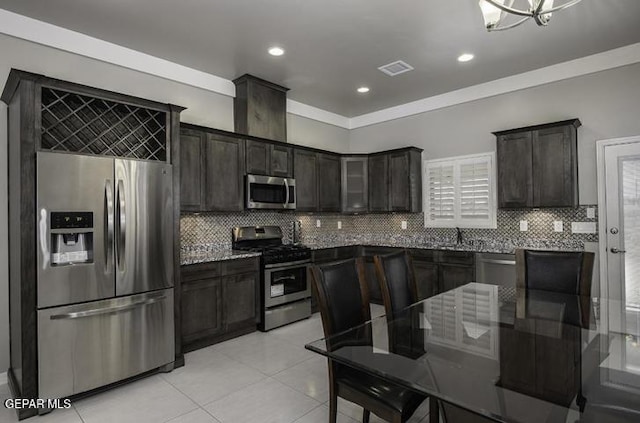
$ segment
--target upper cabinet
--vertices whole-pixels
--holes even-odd
[[[369,196],[368,185],[368,156],[343,156],[341,160],[342,168],[341,177],[342,175],[342,199],[341,203],[342,211],[348,213],[362,213],[368,211]]]
[[[318,200],[319,204],[318,211],[327,212],[340,212],[341,208],[341,167],[340,156],[331,154],[319,153],[318,156]]]
[[[287,138],[286,129],[286,88],[247,74],[233,81],[236,86],[236,96],[234,100],[235,132],[252,136],[286,142]]]
[[[503,208],[546,207],[574,207],[578,205],[577,142],[577,129],[581,124],[577,119],[493,133],[497,136],[498,196],[498,207]]]
[[[182,211],[242,211],[244,207],[244,192],[243,179],[245,163],[244,140],[191,126],[187,127],[182,126],[180,133],[181,150],[180,180],[181,194],[180,199]]]
[[[246,174],[252,174],[285,177],[293,177],[293,159],[292,148],[273,143],[251,140],[246,140]]]
[[[408,148],[389,153],[389,207],[391,212],[405,212],[416,213],[422,211],[422,190],[421,149],[413,148]]]
[[[296,148],[294,151],[294,162],[297,198],[296,199],[296,209],[299,211],[318,211],[318,153],[305,149]]]
[[[388,154],[383,153],[381,154],[373,154],[368,157],[368,193],[369,201],[368,208],[370,212],[385,212],[389,211],[389,159]]]

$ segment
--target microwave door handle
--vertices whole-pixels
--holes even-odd
[[[289,189],[288,180],[286,179],[284,179],[284,184],[286,193],[286,197],[284,205],[286,208],[289,203],[290,198],[289,195]]]

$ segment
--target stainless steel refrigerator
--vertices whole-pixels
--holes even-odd
[[[165,163],[58,153],[38,152],[37,157],[37,217],[38,267],[37,278],[39,393],[40,398],[59,398],[91,390],[174,362],[173,227],[172,166]]]

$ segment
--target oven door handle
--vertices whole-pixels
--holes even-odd
[[[296,280],[296,277],[292,275],[289,276],[281,277],[273,280],[271,285],[276,284],[282,281],[289,280]]]
[[[285,270],[297,267],[302,267],[312,262],[308,259],[296,261],[292,262],[284,263],[266,264],[264,268],[273,271]]]

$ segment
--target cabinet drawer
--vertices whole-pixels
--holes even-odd
[[[425,249],[408,249],[407,251],[414,261],[427,262],[436,262],[435,254],[435,250]]]
[[[442,263],[447,263],[474,266],[474,253],[465,251],[455,251],[440,250],[438,253],[438,261]]]
[[[188,265],[181,266],[181,279],[182,283],[186,283],[198,280],[214,278],[221,275],[221,262],[210,262],[206,263],[202,263],[198,264]]]
[[[384,255],[394,253],[402,250],[401,248],[387,247],[364,246],[363,250],[362,255],[366,257],[372,257],[378,255]]]
[[[250,258],[238,259],[234,259],[221,262],[221,272],[224,276],[244,273],[259,272],[259,257],[252,257]]]
[[[312,251],[312,261],[315,263],[320,263],[325,262],[332,261],[336,258],[337,250],[336,248],[329,248],[327,249],[321,249]]]
[[[345,247],[341,247],[336,249],[336,259],[339,260],[343,260],[355,258],[357,255],[357,247],[355,246],[349,246]]]

